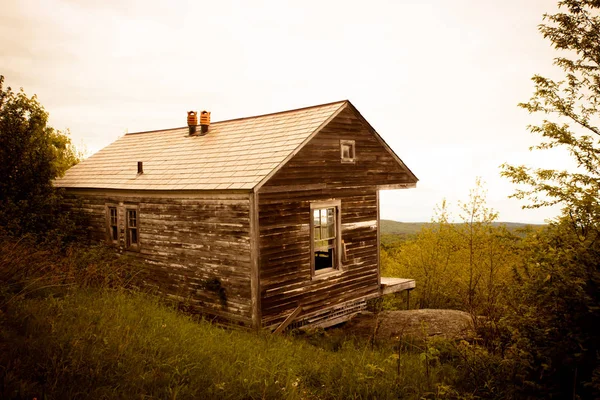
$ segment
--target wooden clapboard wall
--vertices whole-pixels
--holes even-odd
[[[351,105],[347,106],[324,127],[292,158],[260,188],[258,195],[260,304],[263,326],[273,326],[282,321],[298,306],[302,306],[304,314],[346,302],[373,297],[379,295],[378,236],[378,188],[416,184],[414,175],[395,159]],[[341,273],[325,278],[311,276],[310,225],[310,202],[328,199],[341,199],[341,237],[346,245],[346,261],[342,262]],[[340,163],[340,140],[355,140],[355,164]]]
[[[121,241],[118,246],[131,256],[146,262],[149,269],[148,282],[165,295],[186,301],[200,312],[222,318],[234,323],[250,326],[252,322],[252,315],[250,283],[250,198],[248,194],[179,194],[172,192],[151,195],[138,192],[83,190],[68,190],[66,206],[82,207],[91,217],[90,231],[97,241],[107,240],[106,204],[118,205]],[[138,210],[140,252],[124,250],[124,233],[125,209],[127,205],[136,206]],[[223,287],[225,297],[218,289]]]

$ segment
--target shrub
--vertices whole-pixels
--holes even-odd
[[[70,288],[114,288],[137,287],[144,275],[144,270],[140,264],[126,256],[116,254],[114,250],[103,245],[89,246],[79,246],[71,245],[63,250],[40,244],[30,236],[25,236],[18,239],[0,232],[0,306],[5,302],[29,296],[44,296],[50,294],[56,294]]]

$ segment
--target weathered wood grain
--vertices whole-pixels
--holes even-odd
[[[252,298],[251,283],[252,255],[250,228],[251,222],[250,199],[248,194],[228,194],[203,196],[199,194],[172,196],[164,192],[162,197],[155,193],[146,197],[143,192],[101,191],[86,190],[68,195],[65,204],[72,207],[80,207],[90,215],[90,231],[93,238],[99,241],[107,240],[106,221],[106,204],[116,205],[119,209],[119,226],[123,229],[125,218],[124,211],[127,207],[136,206],[139,214],[139,252],[129,251],[122,246],[119,250],[145,262],[149,271],[147,284],[151,285],[166,296],[183,301],[194,309],[205,314],[248,326],[252,325]],[[226,301],[217,292],[207,289],[207,281],[218,280],[225,293]]]
[[[378,186],[383,185],[414,184],[414,176],[394,158],[355,113],[348,107],[339,114],[260,188],[258,205],[260,257],[261,306],[263,326],[272,326],[280,323],[298,307],[302,306],[303,314],[330,307],[379,295],[379,239]],[[310,203],[331,199],[341,199],[341,239],[345,244],[346,253],[339,272],[325,277],[312,277],[311,264]],[[340,140],[355,140],[355,164],[340,163]]]

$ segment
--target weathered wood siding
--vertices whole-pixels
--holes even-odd
[[[271,326],[284,320],[297,306],[301,305],[306,313],[350,301],[377,296],[379,292],[378,237],[378,186],[416,183],[411,173],[402,168],[352,109],[348,107],[341,112],[275,174],[260,190],[258,195],[259,213],[259,263],[262,321],[264,326]],[[346,246],[346,259],[342,263],[340,273],[327,277],[311,276],[310,225],[310,202],[328,199],[341,199],[341,229],[342,239]],[[340,139],[355,140],[355,164],[349,164],[340,162]]]
[[[375,189],[357,190],[308,191],[289,193],[268,193],[260,195],[259,219],[260,223],[260,272],[261,304],[263,324],[267,326],[281,321],[300,304],[306,313],[349,301],[378,294],[377,239],[377,202]],[[341,219],[342,239],[346,245],[346,261],[342,262],[341,273],[333,276],[311,278],[310,227],[310,201],[341,198]]]
[[[327,189],[342,187],[362,186],[372,187],[389,185],[417,183],[411,173],[403,168],[386,149],[352,109],[348,105],[307,144],[275,174],[271,178],[263,188],[282,188],[300,185],[321,185],[325,184]],[[340,163],[340,140],[355,140],[356,150],[356,162],[352,164]]]
[[[96,240],[104,242],[107,238],[106,204],[118,204],[121,240],[120,247],[124,246],[125,205],[136,205],[138,209],[140,252],[125,251],[130,255],[144,261],[150,270],[149,283],[154,285],[166,295],[186,300],[199,311],[238,323],[250,326],[252,321],[250,271],[251,258],[250,238],[249,195],[178,195],[144,196],[134,192],[126,195],[115,193],[89,191],[71,192],[67,200],[73,205],[80,204],[91,217],[91,233]],[[225,301],[214,288],[216,278],[225,292]],[[210,288],[205,287],[212,281]]]

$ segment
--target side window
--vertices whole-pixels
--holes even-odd
[[[118,209],[116,205],[107,205],[106,210],[107,235],[107,243],[118,244],[119,238],[119,226]]]
[[[342,163],[355,163],[355,140],[340,140],[340,155]]]
[[[134,250],[139,250],[139,232],[138,209],[128,208],[126,210],[126,245],[127,249]]]
[[[316,202],[311,204],[311,266],[314,275],[334,270],[340,268],[341,261],[340,254],[340,245],[341,241],[340,232],[340,223],[339,219],[340,211],[340,200],[335,201],[323,202]]]

